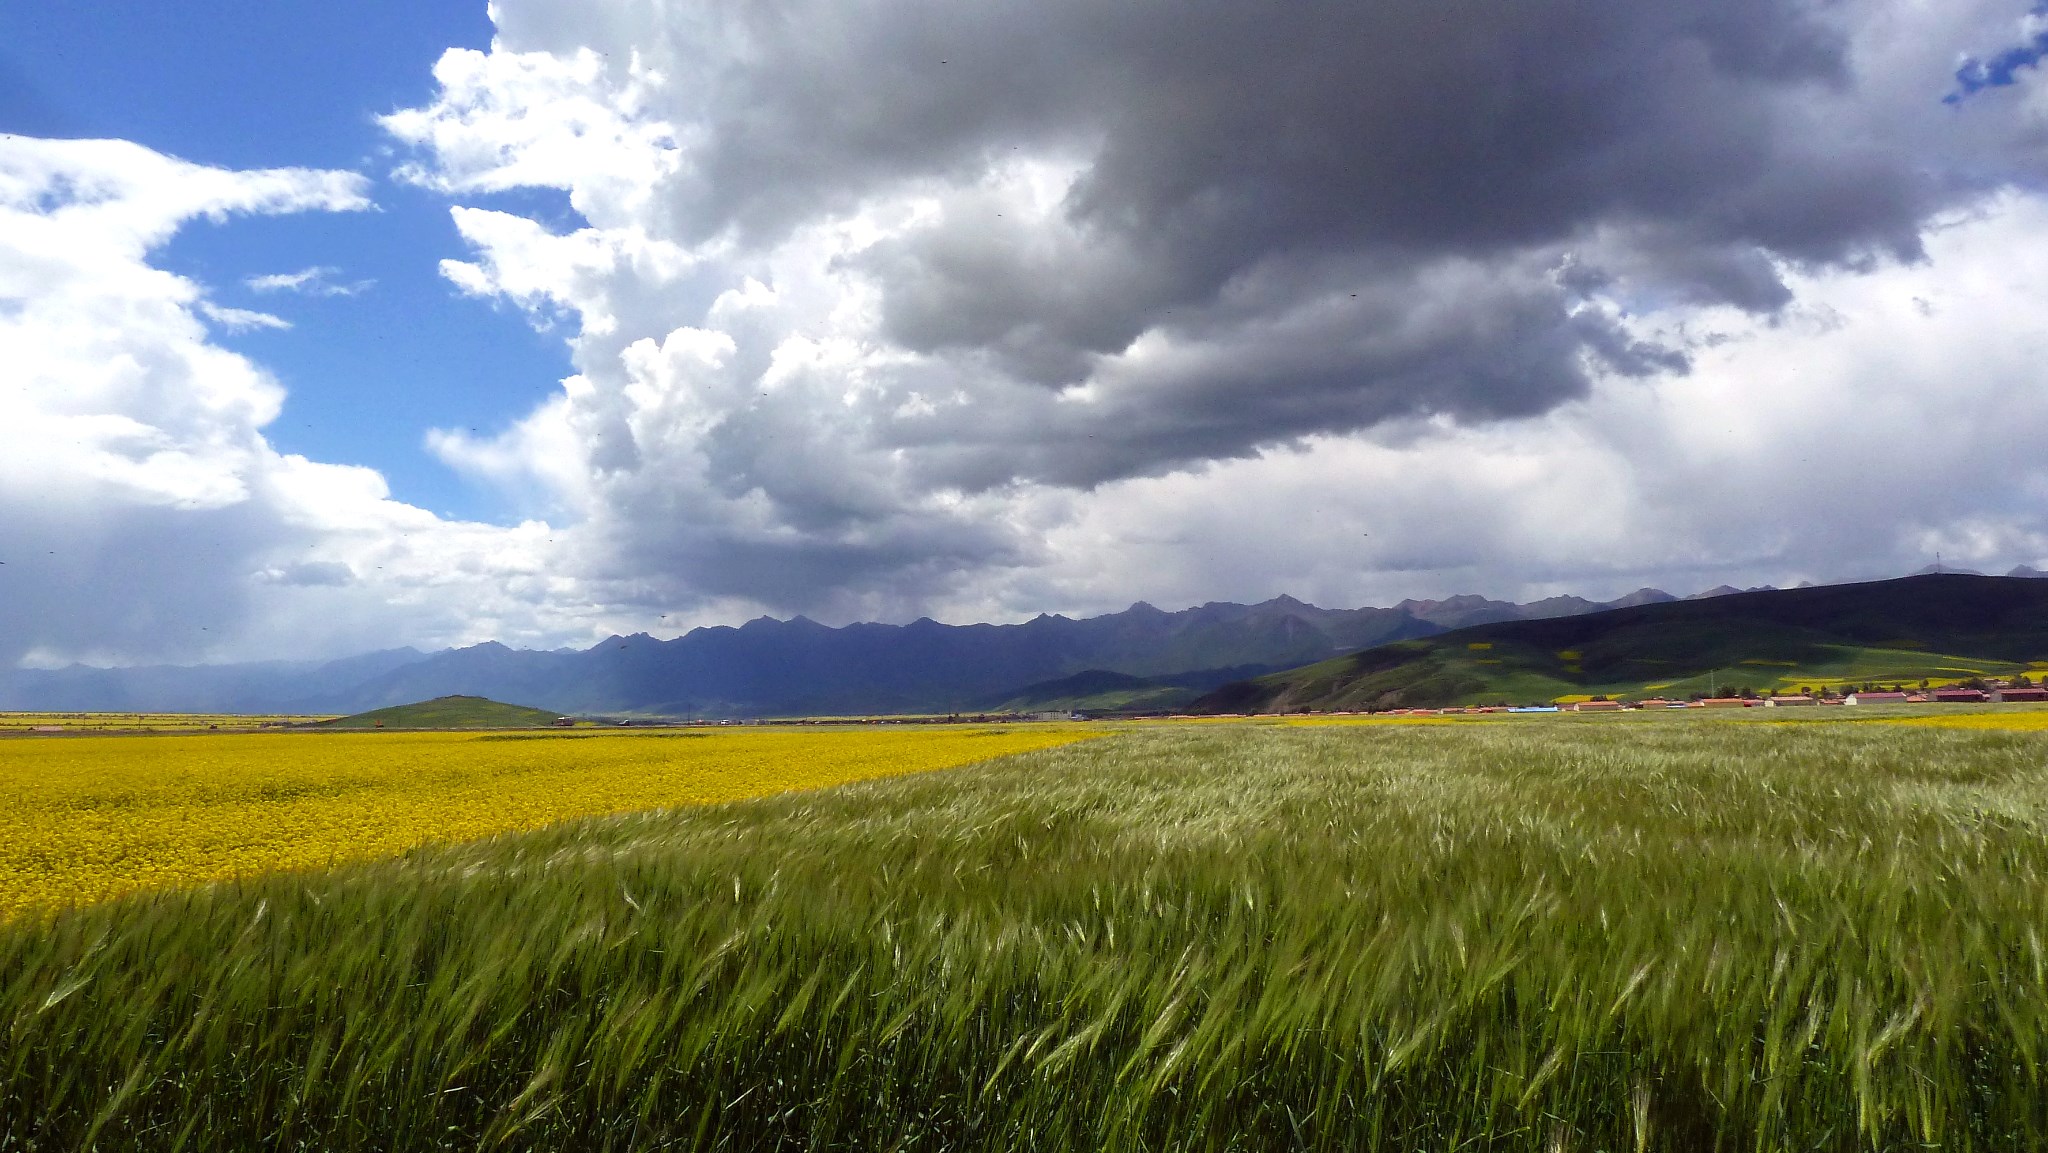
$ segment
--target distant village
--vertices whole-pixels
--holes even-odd
[[[1907,688],[1900,685],[1841,689],[1817,688],[1793,694],[1760,695],[1748,690],[1729,696],[1697,696],[1684,700],[1655,697],[1622,701],[1601,696],[1585,700],[1536,705],[1505,705],[1423,708],[1398,708],[1374,711],[1372,715],[1448,715],[1486,713],[1607,712],[1648,709],[1863,706],[1874,705],[2022,703],[2048,703],[2048,688],[2023,675],[2011,679],[1973,678],[1947,686]]]

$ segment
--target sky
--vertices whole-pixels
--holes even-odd
[[[1924,567],[2048,566],[2048,85],[2048,9],[2010,0],[1388,0],[1384,4],[625,0],[319,4],[258,0],[140,6],[98,2],[0,8],[0,664],[213,662],[496,641],[543,648],[798,612],[820,620],[1000,620],[1289,595],[1338,607],[1474,592],[1510,599],[1881,578]]]

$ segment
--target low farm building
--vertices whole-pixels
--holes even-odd
[[[1784,707],[1811,706],[1817,704],[1817,700],[1813,697],[1802,695],[1789,695],[1785,696],[1772,696],[1764,701],[1765,707]]]
[[[1988,701],[1989,697],[1984,691],[1975,689],[1944,688],[1934,690],[1929,696],[1932,701],[1940,703],[1979,703]]]
[[[1992,696],[1995,701],[2016,703],[2025,702],[2048,702],[2048,688],[2038,687],[2008,687],[1997,690]]]
[[[1907,703],[1910,699],[1908,693],[1900,692],[1875,691],[1851,693],[1846,699],[1846,703],[1850,705],[1891,704]]]
[[[1605,701],[1587,701],[1577,702],[1573,707],[1575,711],[1583,712],[1610,711],[1620,710],[1622,706],[1620,702],[1609,700]]]
[[[1730,697],[1726,698],[1705,698],[1700,703],[1702,707],[1713,708],[1738,708],[1749,707],[1752,702],[1747,699],[1739,697]]]

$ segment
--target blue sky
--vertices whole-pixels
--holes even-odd
[[[444,196],[390,180],[394,146],[374,117],[431,98],[433,62],[449,47],[488,48],[492,28],[481,3],[381,1],[337,5],[253,0],[144,4],[88,0],[78,3],[0,5],[0,131],[38,137],[126,139],[193,162],[239,169],[295,166],[357,170],[373,177],[376,212],[243,216],[191,223],[159,253],[157,264],[208,285],[221,305],[267,311],[291,321],[292,329],[218,333],[217,339],[269,368],[289,390],[285,411],[266,431],[279,450],[378,469],[399,499],[451,516],[500,520],[512,512],[491,490],[467,483],[425,450],[428,428],[492,429],[526,412],[571,370],[560,337],[537,333],[516,310],[459,295],[436,271],[439,258],[463,254]],[[355,295],[325,297],[250,291],[246,278],[334,267],[341,283],[375,282]],[[568,223],[560,195],[528,191],[470,200],[516,204]]]

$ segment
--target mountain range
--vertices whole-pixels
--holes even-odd
[[[18,669],[0,672],[0,709],[23,711],[176,711],[238,713],[350,713],[448,695],[476,695],[569,713],[750,717],[1086,707],[1173,707],[1220,685],[1392,642],[1490,622],[1552,618],[1675,599],[1659,590],[1645,589],[1608,603],[1567,596],[1520,604],[1467,595],[1440,600],[1408,600],[1387,608],[1323,609],[1284,595],[1252,606],[1219,601],[1172,613],[1140,602],[1121,612],[1081,619],[1045,614],[1021,624],[946,625],[925,618],[903,625],[859,623],[835,629],[801,617],[695,629],[681,637],[615,636],[584,650],[516,650],[495,642],[430,653],[402,647],[333,661],[113,668]]]

